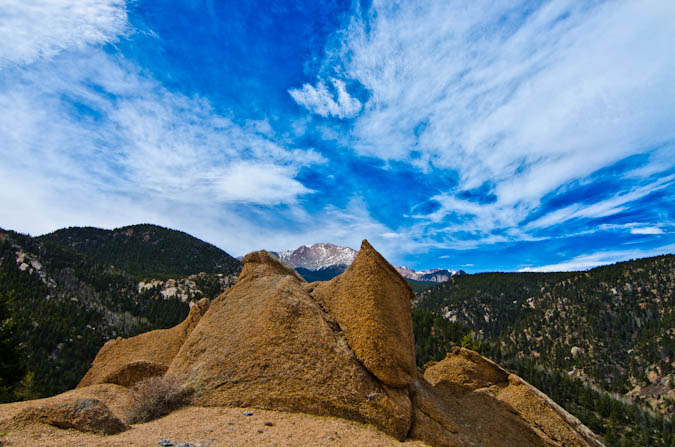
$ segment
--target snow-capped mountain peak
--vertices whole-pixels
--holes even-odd
[[[356,256],[357,251],[347,247],[342,247],[328,243],[316,243],[309,246],[304,245],[294,250],[288,250],[277,253],[278,257],[284,262],[295,268],[301,267],[310,270],[317,270],[328,267],[339,265],[350,265]]]
[[[441,269],[437,268],[425,270],[417,271],[408,268],[404,266],[395,266],[395,269],[404,277],[415,281],[430,282],[444,282],[448,280],[453,276],[466,273],[461,270],[457,270]]]
[[[351,248],[338,246],[330,243],[316,243],[309,246],[303,245],[294,250],[290,250],[274,253],[284,262],[295,268],[302,268],[307,270],[316,271],[331,268],[335,270],[334,274],[338,274],[349,266],[355,258],[357,251]],[[460,270],[451,270],[438,268],[418,271],[402,266],[395,266],[395,269],[404,277],[415,281],[430,282],[443,282],[458,274],[465,274]]]

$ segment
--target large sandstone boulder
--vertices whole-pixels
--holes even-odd
[[[413,293],[407,282],[365,239],[356,257],[346,272],[326,283],[318,283],[311,293],[334,318],[343,332],[349,345],[363,365],[383,383],[393,387],[405,387],[414,381],[417,374],[415,360],[415,347],[410,310]]]
[[[48,424],[63,429],[73,429],[85,432],[90,432],[105,435],[115,434],[127,430],[129,427],[112,413],[106,405],[97,399],[89,398],[84,399],[62,400],[60,402],[43,405],[30,406],[21,411],[9,421],[9,426],[20,426],[38,423]]]
[[[410,426],[412,411],[407,389],[393,389],[381,383],[361,365],[335,320],[307,292],[305,283],[294,271],[265,251],[249,253],[243,260],[244,266],[237,284],[215,300],[176,356],[167,373],[183,378],[193,390],[196,403],[209,406],[245,406],[337,416],[371,423],[399,439],[405,438]]]
[[[101,349],[95,358],[91,368],[77,386],[84,387],[95,384],[104,383],[113,383],[128,387],[145,378],[163,375],[182,345],[209,307],[209,300],[203,299],[193,305],[187,317],[183,322],[172,328],[151,331],[128,339],[118,338],[107,342]]]
[[[114,384],[97,384],[91,386],[74,389],[58,395],[46,398],[33,400],[9,403],[0,405],[0,432],[4,431],[6,426],[12,421],[26,421],[26,418],[14,419],[17,415],[33,407],[38,408],[48,408],[57,407],[65,403],[83,400],[95,400],[99,401],[107,407],[112,412],[113,416],[123,422],[127,422],[126,415],[134,403],[133,393],[127,388]]]
[[[429,367],[415,383],[413,403],[415,410],[415,423],[409,436],[425,441],[434,446],[450,447],[476,445],[489,447],[516,446],[577,447],[602,446],[602,442],[577,420],[537,390],[513,374],[509,373],[493,362],[472,351],[462,348],[454,348],[444,360]]]

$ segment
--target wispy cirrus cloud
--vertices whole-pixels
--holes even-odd
[[[187,231],[239,254],[254,248],[285,249],[312,242],[328,241],[355,247],[366,236],[389,257],[423,268],[436,266],[438,259],[502,269],[557,262],[609,246],[636,243],[643,249],[672,242],[675,213],[675,129],[671,118],[675,96],[675,57],[672,52],[674,8],[667,0],[575,2],[568,0],[536,2],[443,2],[427,3],[355,2],[351,15],[343,14],[346,5],[303,1],[270,9],[254,3],[177,2],[173,10],[145,0],[77,0],[20,2],[12,0],[0,9],[0,109],[10,112],[0,114],[0,193],[2,226],[37,233],[68,225],[118,226],[146,220]]]
[[[630,232],[631,234],[644,235],[659,235],[664,234],[664,231],[659,227],[654,227],[646,226],[644,227],[637,227],[631,228]]]
[[[20,0],[5,0],[0,11],[0,68],[12,64],[26,64],[41,59],[47,59],[65,50],[80,50],[89,45],[98,45],[117,41],[120,35],[128,28],[126,0],[89,0],[69,1],[35,0],[28,2]]]
[[[669,176],[661,178],[642,186],[633,188],[627,191],[623,191],[608,198],[588,205],[582,204],[575,204],[562,208],[557,209],[534,221],[530,222],[524,226],[524,230],[540,229],[562,224],[573,219],[598,218],[613,215],[629,209],[631,203],[652,193],[672,186],[675,181],[675,176]]]
[[[9,166],[20,166],[40,171],[35,177],[88,181],[115,194],[138,194],[166,200],[225,202],[236,201],[263,204],[286,203],[309,191],[293,179],[300,167],[322,162],[323,158],[310,150],[293,149],[262,134],[255,122],[239,126],[231,118],[218,114],[205,99],[187,97],[167,90],[152,80],[141,76],[134,65],[101,52],[93,52],[84,59],[78,55],[62,58],[59,63],[33,67],[21,76],[6,77],[3,82],[0,103],[16,111],[0,118],[0,127],[11,149]]]
[[[108,227],[148,221],[184,229],[238,253],[261,245],[260,238],[275,233],[291,241],[321,220],[304,213],[297,204],[298,198],[313,193],[295,178],[301,168],[324,163],[325,159],[310,148],[300,149],[278,136],[266,120],[238,120],[232,114],[216,110],[208,99],[168,89],[121,53],[102,47],[129,30],[124,1],[76,1],[70,2],[18,3],[10,5],[11,20],[3,23],[0,34],[11,35],[12,39],[0,41],[0,52],[10,64],[0,65],[0,107],[11,112],[0,115],[0,137],[3,162],[0,166],[0,200],[4,205],[2,226],[38,234],[68,225],[92,225]],[[38,30],[29,40],[16,42],[25,27]],[[349,228],[344,219],[333,224]]]
[[[368,98],[349,132],[349,146],[361,155],[409,163],[426,172],[430,166],[457,171],[458,186],[429,198],[442,205],[432,214],[415,216],[416,221],[400,223],[424,243],[445,243],[450,246],[472,240],[478,245],[538,238],[530,231],[571,219],[590,220],[631,210],[635,202],[660,189],[673,187],[657,181],[658,177],[675,166],[675,129],[670,111],[675,103],[675,58],[670,50],[675,31],[670,25],[675,17],[675,9],[669,1],[581,3],[567,0],[553,0],[529,7],[511,2],[448,2],[421,4],[374,1],[368,10],[357,9],[351,20],[341,31],[328,49],[322,73],[339,73],[349,82],[360,83],[368,92]],[[625,181],[612,197],[542,208],[546,199],[573,182],[595,181],[592,175],[634,154],[653,154],[652,161],[642,172],[607,174],[625,176]],[[472,200],[472,191],[483,191],[487,200]]]
[[[521,272],[545,272],[568,271],[576,271],[585,270],[599,266],[635,259],[675,252],[675,243],[650,249],[641,249],[621,250],[601,251],[580,255],[566,261],[554,264],[532,267],[524,267],[519,270]]]

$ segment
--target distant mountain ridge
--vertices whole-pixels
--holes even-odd
[[[347,266],[351,264],[355,258],[357,253],[354,249],[347,247],[343,247],[328,243],[316,243],[309,246],[303,245],[293,250],[287,250],[280,252],[273,252],[279,259],[295,268],[300,267],[309,270],[319,270],[324,268],[343,265]]]
[[[404,277],[411,280],[422,282],[433,282],[438,283],[445,282],[454,276],[466,274],[463,270],[458,270],[440,269],[438,268],[426,270],[416,271],[403,266],[395,266],[395,269]]]
[[[280,252],[270,252],[282,261],[296,269],[308,282],[329,280],[345,271],[355,258],[358,251],[348,247],[343,247],[330,243],[316,243],[308,246],[303,245],[293,250],[287,250]],[[403,277],[413,281],[435,283],[445,282],[455,275],[466,274],[461,270],[452,270],[436,268],[428,270],[416,271],[403,266],[393,266]]]
[[[241,263],[223,250],[186,233],[150,224],[137,224],[109,230],[91,227],[69,227],[35,238],[39,241],[52,241],[95,259],[98,263],[115,265],[140,279],[150,278],[155,279],[165,279],[186,276],[202,272],[211,273],[239,274]]]

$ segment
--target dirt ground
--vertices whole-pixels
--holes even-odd
[[[372,426],[338,418],[244,408],[218,408],[186,407],[162,418],[147,423],[134,425],[130,430],[113,436],[103,436],[83,433],[73,430],[63,430],[39,424],[9,430],[0,437],[0,445],[16,447],[23,446],[94,446],[107,447],[128,446],[157,447],[162,440],[170,441],[174,446],[193,447],[248,446],[307,447],[365,446],[374,447],[404,446],[409,447],[429,447],[420,441],[407,441],[403,443],[379,431]],[[246,416],[243,412],[253,412],[252,416]]]

